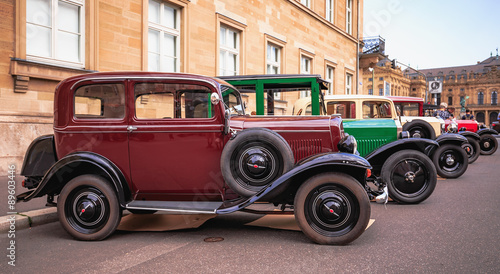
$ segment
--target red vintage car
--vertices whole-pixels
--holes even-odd
[[[468,138],[469,142],[473,144],[477,142],[481,155],[491,155],[498,149],[498,142],[495,135],[498,135],[498,131],[488,128],[482,127],[474,120],[466,120],[454,119],[452,120],[445,120],[445,126],[444,131],[448,131],[451,132],[456,131]],[[420,117],[424,115],[425,108],[431,112],[433,108],[429,108],[429,105],[425,104],[423,98],[396,96],[388,96],[400,110],[402,114],[409,113],[414,116],[417,112]],[[454,124],[450,130],[449,128],[450,124]]]
[[[266,202],[281,206],[283,210],[294,214],[301,229],[312,240],[321,244],[346,244],[360,236],[367,227],[370,216],[370,207],[366,179],[370,174],[371,165],[363,158],[356,155],[356,140],[351,136],[345,136],[341,116],[303,117],[251,117],[245,114],[240,93],[234,87],[219,79],[195,75],[139,72],[83,74],[64,80],[55,88],[54,135],[42,136],[33,141],[26,153],[21,173],[26,178],[22,185],[30,190],[18,196],[18,200],[27,201],[36,197],[47,196],[48,205],[57,205],[59,219],[64,229],[78,240],[101,240],[112,234],[120,222],[123,209],[135,213],[153,213],[157,211],[174,214],[225,214],[241,210],[256,202]]]

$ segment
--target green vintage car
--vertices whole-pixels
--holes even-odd
[[[346,105],[335,106],[343,111],[344,131],[356,137],[360,155],[366,158],[373,167],[369,182],[368,194],[379,202],[386,201],[386,192],[394,200],[401,203],[420,203],[431,195],[436,185],[437,179],[436,169],[430,158],[433,152],[439,148],[438,143],[432,140],[417,138],[406,138],[400,122],[391,118],[381,119],[344,119],[349,112],[356,112],[355,105]],[[310,94],[308,107],[301,110],[294,108],[292,112],[306,115],[327,113],[321,90],[328,89],[328,82],[324,80],[318,75],[250,75],[246,76],[234,76],[220,77],[237,88],[243,93],[255,93],[256,99],[256,115],[274,115],[274,92],[300,91],[304,94]],[[376,103],[368,107],[363,108],[366,114],[357,114],[353,118],[369,115],[373,117],[382,118],[388,115],[383,111],[390,111],[389,107]]]

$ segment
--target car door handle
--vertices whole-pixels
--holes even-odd
[[[128,132],[130,133],[135,130],[137,130],[137,127],[132,126],[128,126],[127,129]]]

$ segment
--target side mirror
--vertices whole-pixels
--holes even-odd
[[[217,105],[221,100],[218,94],[219,93],[212,93],[210,99],[211,99],[211,103],[214,105]]]

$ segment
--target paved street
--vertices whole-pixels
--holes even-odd
[[[2,258],[0,264],[3,273],[56,272],[118,272],[135,273],[140,272],[201,273],[296,273],[333,271],[363,273],[499,273],[500,235],[500,190],[499,183],[500,151],[492,156],[481,156],[460,179],[439,180],[436,190],[429,199],[418,205],[401,205],[390,203],[385,206],[372,203],[372,217],[375,221],[361,237],[347,246],[322,246],[312,243],[300,232],[254,227],[245,224],[262,216],[243,213],[217,217],[208,221],[198,229],[170,232],[117,232],[103,242],[84,242],[73,240],[61,227],[58,222],[16,231],[16,267],[8,266],[7,250],[9,246],[7,235],[1,235]],[[206,237],[224,237],[222,242],[203,242]]]

